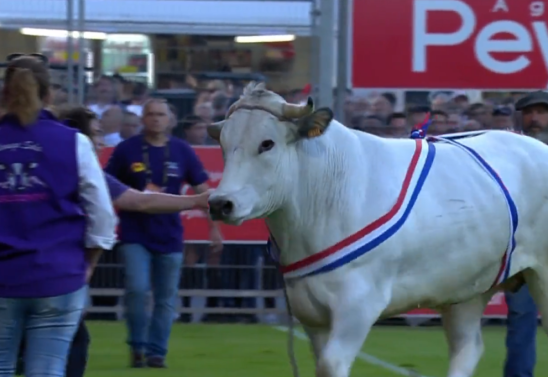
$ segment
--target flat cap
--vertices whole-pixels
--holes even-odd
[[[517,101],[515,106],[516,110],[521,110],[527,107],[535,105],[544,105],[548,107],[548,92],[542,91],[536,91],[526,95],[526,96]]]

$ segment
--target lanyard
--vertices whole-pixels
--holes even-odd
[[[149,148],[148,143],[143,140],[142,146],[143,160],[145,165],[146,179],[146,185],[152,184],[152,172],[150,163]],[[163,166],[162,183],[162,187],[166,187],[168,179],[168,162],[170,155],[169,141],[168,139],[164,148],[164,159]]]

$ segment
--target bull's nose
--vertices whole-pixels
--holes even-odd
[[[230,216],[234,208],[233,202],[225,198],[219,197],[221,198],[213,198],[209,200],[209,213],[213,220],[221,220],[226,217]]]

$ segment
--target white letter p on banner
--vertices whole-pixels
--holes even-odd
[[[473,10],[465,3],[459,0],[414,0],[413,19],[413,44],[412,67],[413,72],[426,72],[427,46],[446,46],[457,45],[463,42],[471,36],[476,24],[476,19]],[[428,11],[449,11],[458,13],[462,20],[462,25],[459,30],[452,33],[428,33],[427,30]]]

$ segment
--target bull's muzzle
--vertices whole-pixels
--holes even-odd
[[[209,200],[209,212],[212,219],[216,221],[221,221],[225,219],[231,215],[234,209],[234,203],[226,198],[222,197],[217,197]]]

